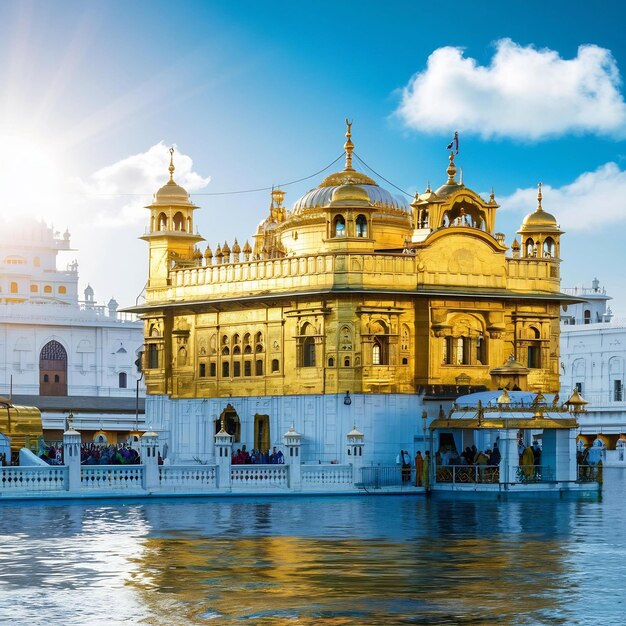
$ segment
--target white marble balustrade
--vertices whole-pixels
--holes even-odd
[[[164,465],[159,467],[160,488],[171,488],[185,490],[208,489],[212,489],[216,488],[216,466],[197,465],[179,466],[166,466]]]
[[[351,465],[345,465],[328,464],[324,465],[302,465],[301,472],[302,487],[305,489],[326,488],[330,486],[334,488],[353,488],[353,469]]]
[[[232,489],[241,489],[262,490],[268,488],[272,489],[281,488],[288,489],[288,467],[285,465],[240,465],[231,467],[231,481]]]
[[[81,488],[109,490],[138,490],[142,489],[143,474],[144,470],[143,466],[137,465],[103,465],[99,466],[81,466]]]
[[[32,466],[26,467],[4,467],[0,468],[0,491],[7,491],[12,492],[19,491],[23,492],[62,491],[66,490],[67,471],[67,467],[63,466],[52,466],[48,467]]]

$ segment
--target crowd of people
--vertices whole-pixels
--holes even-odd
[[[474,445],[466,447],[460,455],[455,448],[442,448],[436,454],[436,462],[437,466],[471,466],[475,465],[490,466],[498,466],[501,460],[501,455],[498,446],[497,441],[493,446],[493,450],[488,447],[484,451],[480,450]]]
[[[82,465],[129,465],[141,463],[140,457],[137,451],[126,444],[111,445],[107,445],[92,443],[82,443],[80,452]],[[43,446],[40,450],[39,457],[50,465],[63,465],[63,445],[51,445],[49,446]],[[163,463],[160,459],[158,463]]]
[[[231,463],[234,465],[255,464],[284,464],[284,454],[274,446],[271,453],[267,449],[264,453],[260,451],[262,450],[252,449],[249,453],[244,444],[241,449],[237,449],[237,451],[232,453]]]

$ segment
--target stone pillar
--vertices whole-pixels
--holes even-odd
[[[501,456],[499,475],[499,483],[505,483],[516,482],[517,478],[516,467],[519,467],[519,459],[517,433],[517,429],[504,429],[499,431],[499,448]]]
[[[219,489],[230,489],[231,485],[231,466],[232,444],[232,436],[227,433],[222,426],[220,431],[215,435],[215,448],[217,467],[217,485]]]
[[[80,454],[81,440],[81,436],[79,432],[75,430],[71,426],[63,433],[63,449],[64,463],[68,468],[68,483],[66,486],[67,490],[71,492],[79,491],[81,487],[81,459]]]
[[[349,460],[353,468],[353,482],[355,485],[362,482],[361,471],[363,464],[364,435],[354,427],[347,435],[347,453]]]
[[[154,432],[147,432],[142,435],[140,442],[140,455],[144,470],[143,477],[143,487],[146,491],[151,492],[159,489],[160,483],[158,460],[158,434]]]
[[[291,490],[297,491],[301,490],[301,435],[295,431],[293,424],[283,436],[283,440],[285,447],[285,461],[289,468],[289,486]]]

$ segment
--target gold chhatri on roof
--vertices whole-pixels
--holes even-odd
[[[346,160],[345,171],[353,171],[352,162],[352,154],[354,150],[354,145],[351,139],[352,134],[351,131],[352,121],[349,121],[347,117],[345,121],[347,128],[345,135],[347,139],[344,145],[344,149],[346,154]]]
[[[173,162],[174,149],[173,145],[169,150],[170,154],[170,162],[169,167],[170,177],[169,182],[173,183],[174,181],[173,176],[175,169]]]

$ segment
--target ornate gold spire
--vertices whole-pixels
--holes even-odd
[[[170,162],[169,167],[170,177],[169,182],[174,182],[173,176],[175,169],[173,162],[174,149],[173,145],[169,150],[170,154]]]
[[[455,176],[457,169],[454,160],[454,154],[451,150],[449,158],[449,165],[446,171],[448,175],[448,180],[446,184],[457,184]]]
[[[352,121],[350,121],[346,118],[346,123],[347,129],[345,135],[347,139],[344,145],[344,149],[346,154],[346,160],[345,171],[353,171],[352,162],[352,155],[354,148],[354,144],[352,143],[351,136],[352,136],[351,131]]]
[[[537,199],[538,201],[537,212],[541,212],[543,211],[542,206],[542,184],[540,181],[538,184],[538,190]]]

